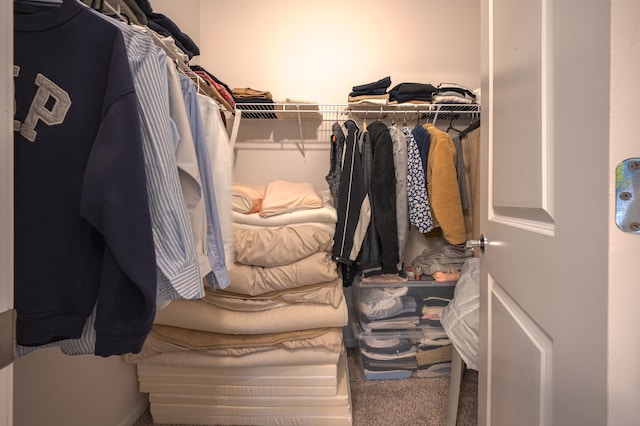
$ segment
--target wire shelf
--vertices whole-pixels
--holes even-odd
[[[376,104],[372,103],[328,104],[300,103],[269,103],[237,102],[230,118],[233,122],[230,138],[231,143],[235,148],[240,122],[246,119],[253,120],[296,120],[298,125],[299,138],[294,144],[305,158],[305,140],[303,127],[318,125],[318,133],[330,132],[330,125],[326,122],[337,122],[353,119],[368,121],[387,120],[402,122],[429,121],[435,125],[437,120],[454,120],[463,116],[473,118],[480,118],[480,104],[428,103]]]
[[[480,114],[480,104],[452,104],[444,103],[436,104],[432,103],[414,104],[407,103],[378,105],[373,103],[331,104],[289,103],[236,103],[234,110],[234,115],[249,119],[285,119],[330,121],[345,120],[350,118],[367,119],[388,119],[393,118],[398,119],[405,117],[407,121],[419,118],[428,118],[437,116],[441,118],[448,118],[453,114]]]

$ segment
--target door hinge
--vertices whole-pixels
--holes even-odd
[[[620,163],[616,169],[616,177],[615,181],[616,189],[616,224],[620,230],[633,234],[640,234],[640,158],[629,158]]]
[[[17,312],[15,309],[11,309],[4,312],[0,313],[0,369],[2,369],[13,362],[16,356],[16,322]]]

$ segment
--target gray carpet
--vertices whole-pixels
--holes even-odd
[[[358,357],[357,349],[348,348],[348,365],[351,390],[353,421],[353,426],[445,426],[448,400],[449,378],[413,378],[398,380],[365,380]],[[465,369],[462,380],[457,421],[457,426],[477,426],[477,405],[478,375],[476,371]],[[142,426],[155,425],[148,409],[132,426]]]

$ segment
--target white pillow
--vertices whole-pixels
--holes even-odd
[[[258,212],[260,209],[263,198],[265,193],[266,185],[251,185],[239,183],[233,183],[233,190],[232,207],[234,211],[246,214]]]
[[[277,180],[271,182],[267,185],[260,209],[259,214],[262,217],[267,217],[299,210],[321,208],[324,204],[314,184],[310,183],[300,183]]]

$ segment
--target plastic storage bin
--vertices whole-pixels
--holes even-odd
[[[451,371],[452,345],[442,327],[425,327],[412,330],[376,331],[367,332],[362,330],[358,321],[354,319],[352,326],[354,336],[357,341],[361,364],[365,378],[370,380],[385,379],[402,379],[412,377],[448,377]]]
[[[426,326],[435,327],[441,327],[440,318],[441,312],[453,298],[455,286],[455,281],[447,282],[440,282],[433,280],[379,281],[364,281],[358,276],[354,281],[352,288],[354,311],[363,331],[410,330]]]
[[[450,375],[452,346],[440,322],[440,314],[453,297],[456,282],[438,282],[432,279],[397,281],[364,281],[358,277],[354,281],[352,288],[353,296],[353,308],[351,314],[352,333],[357,343],[364,375],[368,379],[401,379],[411,377],[445,377]]]

